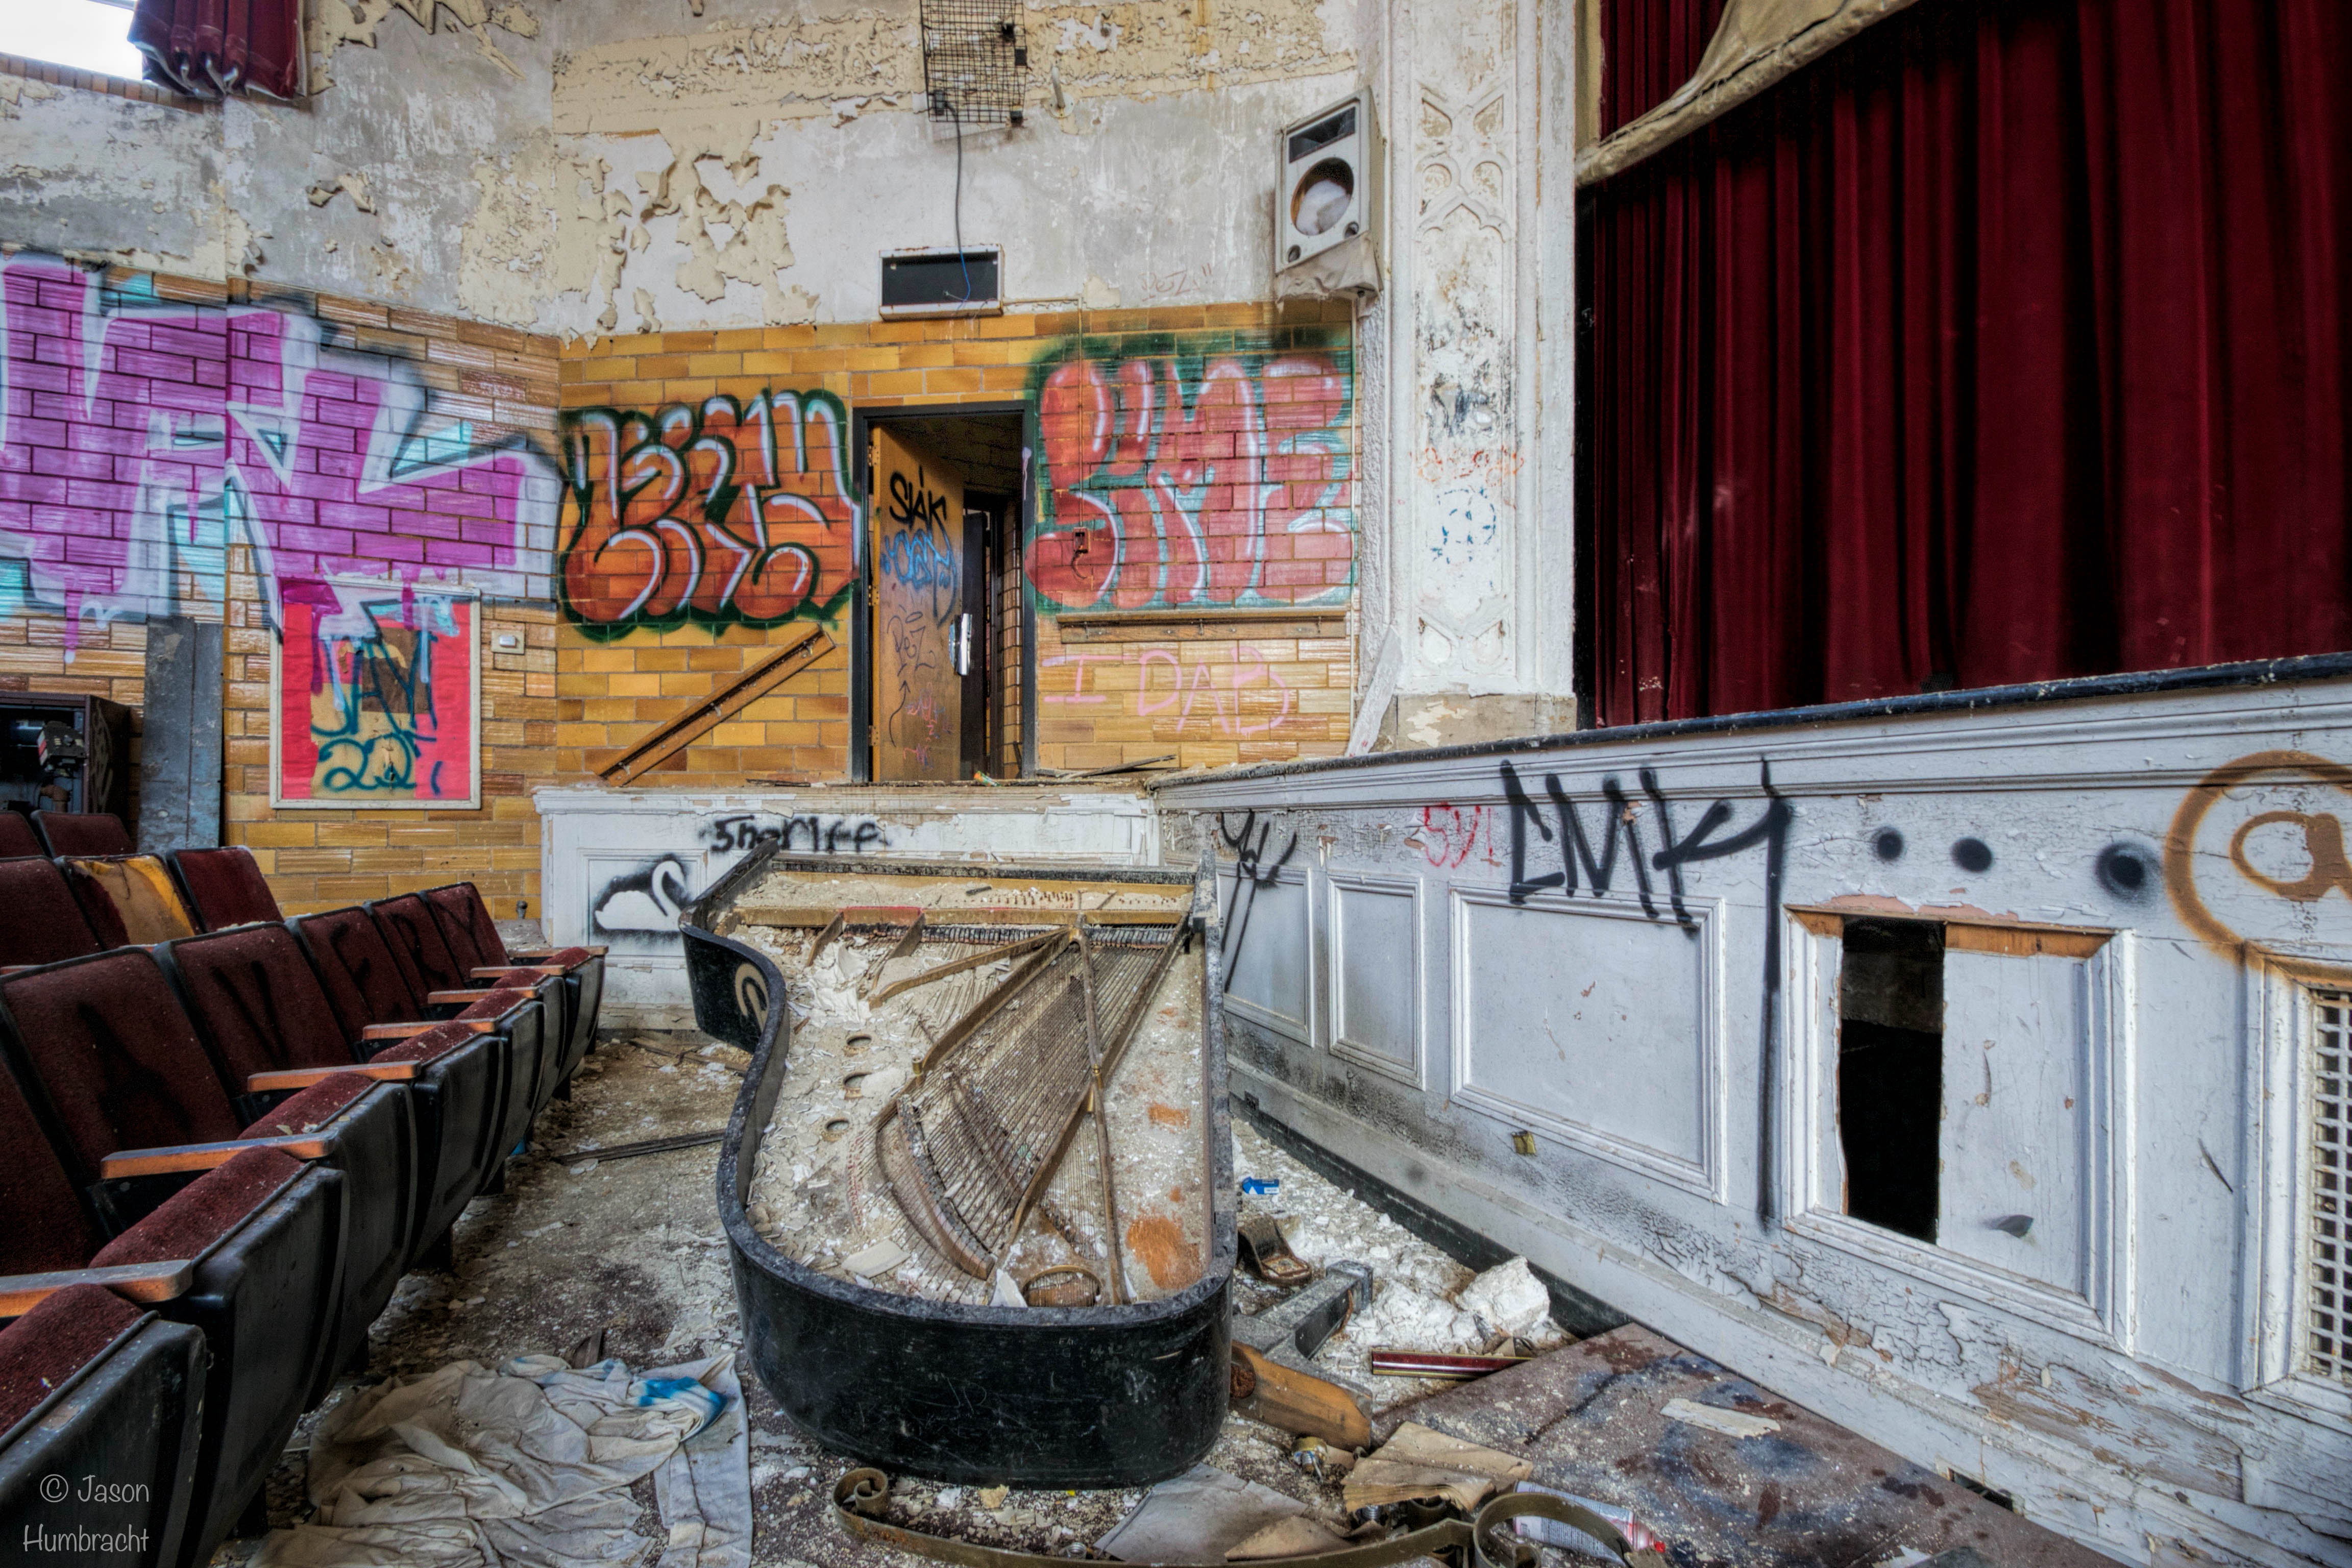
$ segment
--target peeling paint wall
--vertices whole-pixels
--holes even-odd
[[[2336,679],[1615,741],[1174,782],[1157,791],[1169,864],[1214,846],[1225,867],[1234,1091],[1414,1197],[1672,1336],[1910,1458],[2011,1492],[2029,1516],[2128,1562],[2343,1563],[2352,1510],[2352,1440],[2343,1382],[2307,1369],[2302,1248],[2319,1005],[2352,982],[2352,880],[2338,843],[2352,762],[2352,680]],[[1942,989],[1918,1025],[1939,1034],[1938,1086],[1926,1103],[1928,1240],[1854,1217],[1883,1179],[1847,1154],[1846,1134],[1873,1131],[1845,1052],[1888,1048],[1842,985],[1869,917],[1935,921]]]
[[[74,199],[16,241],[220,279],[236,274],[559,333],[670,331],[862,320],[875,314],[882,250],[954,240],[958,148],[951,128],[919,112],[922,76],[914,0],[775,6],[746,0],[333,0],[310,8],[313,100],[302,108],[245,100],[185,110],[14,80],[0,94],[16,152],[5,176]],[[1027,123],[963,137],[961,219],[966,239],[1005,245],[1008,298],[1100,307],[1264,299],[1270,234],[1264,201],[1234,198],[1271,180],[1272,132],[1354,84],[1357,6],[1349,0],[1155,0],[1105,6],[1032,5]],[[1035,222],[1041,191],[1089,221]]]
[[[202,112],[0,75],[0,241],[76,257],[218,279],[226,274],[224,175],[215,117]]]

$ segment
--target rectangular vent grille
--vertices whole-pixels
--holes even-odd
[[[2322,1377],[2352,1382],[2352,1278],[2347,1278],[2347,1177],[2352,1177],[2352,1099],[2347,1099],[2347,1075],[2352,1075],[2352,994],[2332,993],[2315,996],[2315,1026],[2313,1032],[2311,1129],[2305,1269],[2306,1346],[2310,1372]]]

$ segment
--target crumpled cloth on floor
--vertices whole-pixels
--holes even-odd
[[[695,1549],[667,1568],[743,1568],[749,1562],[749,1480],[740,1390],[730,1353],[639,1375],[617,1359],[574,1370],[561,1356],[522,1355],[489,1368],[469,1361],[357,1393],[321,1419],[309,1456],[308,1489],[316,1511],[310,1522],[267,1537],[254,1568],[548,1568],[640,1559],[653,1543],[634,1528],[641,1511],[625,1489],[648,1474],[675,1464],[679,1479],[657,1478],[666,1509],[674,1492],[690,1506],[699,1492],[721,1493],[725,1456],[731,1456],[741,1495],[740,1555],[722,1521],[715,1555],[702,1548],[709,1531],[670,1517],[673,1544],[687,1523]],[[701,1450],[708,1473],[688,1485],[688,1441],[707,1433],[719,1440],[717,1455]]]

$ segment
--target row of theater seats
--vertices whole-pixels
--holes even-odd
[[[110,813],[20,812],[11,808],[0,813],[0,858],[129,854],[135,848],[130,834],[121,818]]]
[[[119,1562],[204,1563],[259,1495],[299,1417],[365,1352],[367,1331],[410,1266],[446,1248],[449,1229],[469,1199],[502,1186],[506,1161],[589,1049],[602,991],[602,955],[590,949],[509,952],[473,886],[466,883],[284,921],[251,855],[235,848],[99,858],[133,881],[193,931],[150,943],[106,944],[107,911],[133,927],[155,912],[110,905],[115,886],[80,858],[0,859],[0,1539],[16,1542],[27,1529],[137,1531],[142,1542]],[[41,1495],[53,1475],[139,1486],[137,1504],[85,1508]]]

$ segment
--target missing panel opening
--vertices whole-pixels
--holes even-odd
[[[1849,919],[1843,922],[1839,1005],[1838,1122],[1845,1171],[1844,1210],[1853,1217],[1926,1242],[1935,1242],[1940,1198],[1938,1141],[1943,1096],[1944,930],[1937,921]]]

